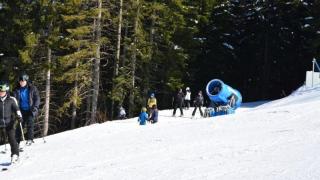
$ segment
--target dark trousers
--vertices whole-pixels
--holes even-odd
[[[185,100],[185,108],[188,109],[190,108],[190,100]]]
[[[203,116],[203,111],[202,113],[201,105],[195,105],[195,107],[193,111],[192,116],[194,116],[196,112],[196,111],[198,107],[199,109],[201,116]]]
[[[26,140],[33,140],[34,134],[34,118],[31,111],[27,111],[21,110],[23,120],[22,125],[23,129],[27,124],[27,133]],[[20,127],[18,128],[17,126],[16,131],[16,135],[17,141],[19,144],[22,138],[22,135]],[[19,124],[18,125],[19,127]]]
[[[180,110],[181,115],[183,115],[182,103],[175,103],[174,106],[173,116],[174,114],[175,116],[177,108],[181,109]]]
[[[12,121],[7,125],[9,126],[5,127],[6,135],[7,135],[10,146],[11,152],[11,157],[14,153],[15,154],[19,156],[19,153],[18,144],[15,138],[15,132],[14,125],[14,121]]]

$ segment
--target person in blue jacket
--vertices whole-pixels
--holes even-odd
[[[40,97],[38,89],[32,84],[27,74],[23,72],[23,73],[20,74],[19,79],[18,85],[14,91],[13,92],[14,97],[17,99],[22,115],[23,120],[22,123],[22,127],[27,127],[27,134],[26,138],[27,142],[25,143],[30,146],[33,142],[34,134],[34,122],[36,117],[37,117],[39,110],[40,101]],[[19,145],[22,135],[21,129],[18,126],[16,129],[16,139]]]
[[[139,116],[138,121],[140,125],[146,125],[146,121],[148,120],[148,115],[146,111],[148,110],[144,107],[143,107]]]

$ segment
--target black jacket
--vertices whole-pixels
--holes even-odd
[[[176,104],[182,104],[184,99],[184,93],[183,92],[179,92],[174,96],[173,97],[173,103]]]
[[[30,82],[29,84],[28,82],[27,87],[29,91],[29,105],[32,113],[34,117],[38,114],[40,102],[40,97],[39,92],[35,86],[33,86]],[[20,87],[17,87],[14,91],[13,93],[14,97],[18,100],[18,104],[20,104]]]
[[[6,97],[0,98],[0,127],[7,127],[8,124],[12,121],[14,121],[14,119],[11,119],[12,115],[12,112],[15,112],[20,118],[21,116],[21,112],[20,112],[16,98],[12,97],[8,95],[4,96]]]
[[[204,100],[203,96],[198,94],[194,101],[194,104],[198,106],[202,106],[204,101]]]

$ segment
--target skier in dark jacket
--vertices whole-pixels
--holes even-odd
[[[192,114],[192,117],[194,117],[196,112],[197,108],[199,108],[200,114],[202,117],[203,115],[203,113],[201,109],[201,106],[203,106],[204,99],[202,93],[202,91],[199,91],[197,96],[196,97],[194,101],[194,105],[195,107]]]
[[[8,94],[9,88],[8,84],[2,81],[0,83],[0,127],[5,129],[7,135],[11,150],[11,161],[12,163],[16,163],[19,159],[19,149],[17,141],[16,143],[14,125],[15,121],[12,117],[12,113],[15,112],[20,122],[22,117],[22,116],[18,106],[17,100],[13,97],[10,97],[9,92]]]
[[[39,93],[36,87],[29,81],[29,77],[27,74],[23,73],[19,76],[19,83],[18,87],[14,90],[13,94],[14,96],[18,101],[19,106],[21,111],[23,120],[22,125],[24,128],[26,124],[27,126],[27,134],[26,138],[27,142],[27,145],[31,145],[33,143],[34,133],[34,120],[37,115],[39,110],[40,98]],[[16,128],[16,136],[18,144],[20,143],[21,139],[21,132],[20,128]]]
[[[175,96],[174,95],[172,100],[174,108],[173,115],[174,117],[176,113],[176,109],[179,108],[180,110],[180,116],[183,116],[183,110],[182,105],[183,107],[184,93],[183,94],[182,89],[180,88]]]

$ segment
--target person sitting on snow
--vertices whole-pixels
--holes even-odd
[[[146,125],[146,121],[148,120],[148,115],[146,111],[148,110],[144,107],[141,109],[141,112],[138,119],[139,125]]]
[[[119,108],[119,113],[118,117],[119,115],[119,119],[125,119],[126,118],[126,114],[125,110],[121,105]]]
[[[153,105],[152,110],[151,108],[149,122],[153,124],[153,123],[157,123],[158,121],[158,112],[157,105]]]

